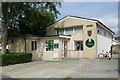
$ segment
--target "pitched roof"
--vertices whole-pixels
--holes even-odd
[[[47,28],[56,23],[66,18],[67,17],[73,17],[83,19],[94,21],[98,22],[99,23],[104,26],[104,27],[110,31],[114,34],[116,34],[114,32],[101,22],[98,20],[94,19],[86,18],[75,16],[68,15],[64,17],[51,24],[47,27]]]

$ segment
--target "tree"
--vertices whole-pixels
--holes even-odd
[[[1,52],[4,53],[6,52],[6,48],[7,36],[8,36],[7,31],[9,34],[9,36],[25,34],[32,34],[39,35],[43,35],[45,30],[45,26],[46,26],[51,23],[54,22],[57,17],[58,14],[60,14],[56,7],[59,5],[60,7],[61,5],[61,3],[59,2],[47,2],[31,3],[26,2],[16,3],[11,3],[6,2],[2,3],[2,15],[3,13],[2,18],[2,48]]]

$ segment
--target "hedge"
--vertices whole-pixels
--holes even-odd
[[[32,61],[32,54],[30,53],[5,53],[7,54],[2,54],[2,66],[4,66],[14,64],[24,63]]]

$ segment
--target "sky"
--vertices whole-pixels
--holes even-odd
[[[58,9],[60,11],[61,15],[59,15],[57,20],[58,20],[68,15],[76,16],[81,17],[87,18],[96,19],[102,22],[103,23],[109,28],[117,34],[118,32],[118,2],[62,2],[62,7],[60,8],[59,6]]]

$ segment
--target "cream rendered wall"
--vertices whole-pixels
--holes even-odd
[[[32,53],[32,60],[50,60],[48,61],[53,60],[51,61],[56,60],[61,60],[62,56],[60,48],[59,50],[60,47],[62,50],[62,39],[58,38],[44,38],[46,37],[38,38],[34,38],[30,37],[32,38],[26,38],[26,53]],[[11,43],[11,40],[8,41],[8,45],[10,52],[25,52],[25,43],[24,39],[13,39],[14,41],[14,43]],[[45,51],[46,46],[45,48],[45,41],[47,40],[54,40],[54,43],[59,43],[59,48],[58,48],[54,49],[54,51]],[[36,51],[32,51],[31,48],[31,41],[37,41],[37,50]]]
[[[48,28],[46,31],[46,34],[49,35],[55,35],[56,34],[55,29],[54,27],[50,27],[52,28]]]
[[[89,58],[94,59],[92,58],[97,58],[97,54],[96,41],[97,37],[96,32],[97,28],[96,23],[88,22],[90,23],[85,24],[83,28],[84,33],[83,31],[84,35],[83,33],[84,46],[84,58]],[[90,38],[92,38],[93,39],[95,43],[93,47],[92,48],[88,48],[85,43],[86,43],[86,40]],[[92,30],[92,35],[89,37],[87,33],[88,30]],[[88,27],[86,26],[90,24],[94,26]]]
[[[84,37],[80,37],[79,36],[79,35],[75,37],[73,36],[71,36],[71,39],[69,43],[68,41],[68,47],[69,45],[68,50],[74,49],[73,48],[73,40],[77,39],[79,37],[79,40],[83,40],[83,50],[84,48],[83,55],[81,55],[85,58],[96,58],[97,54],[96,53],[97,48],[96,47],[96,21],[89,20],[77,18],[69,17],[66,18],[61,21],[54,24],[47,28],[47,35],[55,35],[55,30],[51,30],[53,31],[50,30],[54,28],[52,27],[57,28],[63,28],[77,26],[81,26],[82,24],[83,28],[83,35],[80,35]],[[92,48],[88,48],[85,44],[85,42],[88,38],[92,38],[95,42],[95,44]],[[88,37],[87,32],[88,30],[92,30],[92,36],[90,37]],[[85,27],[88,25],[94,25],[91,27]],[[50,33],[52,34],[49,34]]]
[[[25,44],[23,43],[25,43],[24,39],[12,39],[8,41],[8,48],[10,52],[25,52]],[[10,41],[13,40],[13,43]]]
[[[27,38],[26,41],[26,53],[32,53],[32,60],[41,60],[41,58],[39,57],[41,57],[39,53],[39,48],[40,50],[39,45],[39,39],[36,38],[36,39]],[[25,52],[25,40],[21,38],[17,38],[19,39],[10,39],[8,42],[8,47],[10,52]],[[31,41],[37,41],[38,42],[37,47],[38,47],[36,51],[31,51]],[[13,44],[12,42],[11,44],[11,40],[14,40]]]
[[[69,17],[65,19],[52,25],[49,27],[48,27],[46,31],[47,35],[55,35],[56,33],[55,28],[62,28],[67,27],[78,26],[83,25],[80,21],[79,19],[75,18],[76,19],[70,18]]]
[[[59,47],[62,48],[62,40],[58,38],[43,38],[40,40],[40,44],[43,44],[44,46],[43,50],[42,48],[43,51],[42,60],[47,60],[51,61],[49,60],[54,61],[61,60],[62,54],[61,55],[61,50],[58,48],[54,48],[54,51],[46,51],[45,42],[47,40],[54,40],[54,43],[59,43]]]

